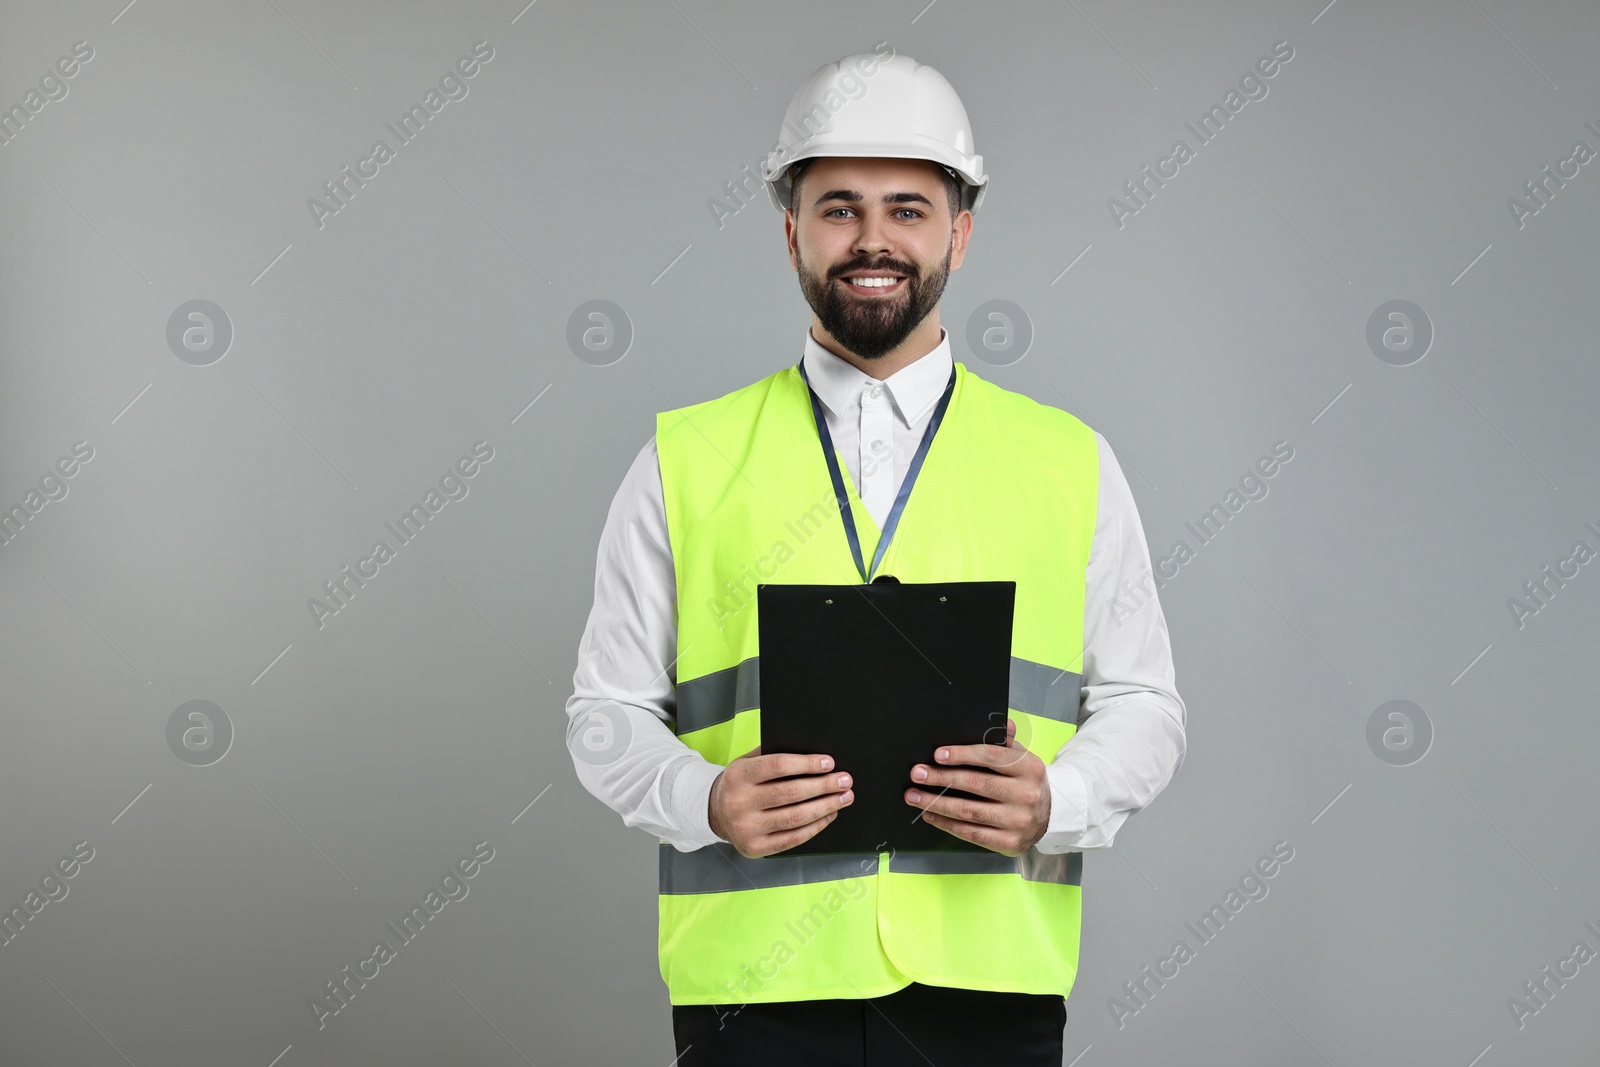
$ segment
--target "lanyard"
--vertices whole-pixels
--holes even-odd
[[[802,359],[798,365],[800,375],[806,382],[823,452],[827,463],[853,558],[864,583],[869,581],[869,574],[876,572],[895,531],[901,514],[952,396],[956,378],[954,364],[949,379],[904,477],[879,539],[870,573],[865,567],[859,540],[842,475],[820,401],[810,383]]]

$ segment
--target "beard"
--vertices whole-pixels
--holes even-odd
[[[947,284],[953,241],[938,267],[925,277],[915,264],[889,258],[874,261],[862,257],[829,269],[826,280],[809,269],[797,250],[798,272],[803,293],[825,330],[845,348],[864,359],[876,359],[897,348],[937,305]],[[862,270],[888,270],[906,275],[901,292],[890,298],[859,298],[845,291],[841,275]]]

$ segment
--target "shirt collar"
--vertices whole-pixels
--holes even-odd
[[[941,325],[941,340],[935,348],[885,379],[875,379],[820,345],[807,327],[803,358],[804,366],[811,386],[823,404],[837,417],[843,417],[849,410],[852,402],[858,404],[861,391],[867,384],[881,381],[889,392],[898,416],[908,428],[929,412],[942,394],[951,374],[953,359],[946,330]]]

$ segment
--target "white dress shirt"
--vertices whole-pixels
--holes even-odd
[[[598,547],[593,606],[581,642],[568,714],[567,740],[581,784],[632,826],[643,828],[685,853],[722,840],[709,827],[708,794],[723,766],[709,761],[674,735],[677,642],[675,577],[654,434],[635,458],[613,499]],[[1150,576],[1149,553],[1130,489],[1108,443],[1095,431],[1100,461],[1097,521],[1087,565],[1080,721],[1077,731],[1045,767],[1052,801],[1047,831],[1034,847],[1043,854],[1109,847],[1119,827],[1163,790],[1181,764],[1186,746],[1186,708],[1175,687],[1168,631]],[[947,332],[935,349],[880,382],[819,345],[807,330],[803,358],[809,381],[821,401],[830,434],[868,511],[881,528],[951,371],[952,357]]]

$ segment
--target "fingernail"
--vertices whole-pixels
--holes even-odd
[[[919,803],[922,798],[920,792],[916,790],[911,790],[909,794],[909,798],[912,803]]]
[[[949,749],[940,749],[936,754],[937,758],[942,761],[949,759]]]
[[[834,764],[832,758],[828,756],[823,756],[821,762],[821,767],[824,772],[831,770]]]
[[[847,788],[850,784],[850,776],[847,774],[840,774],[837,780],[837,783],[840,788]]]
[[[853,792],[847,791],[841,794],[841,804],[849,804],[853,799]]]
[[[916,780],[921,781],[926,779],[928,774],[927,769],[920,767],[916,767],[912,773],[912,777]]]

